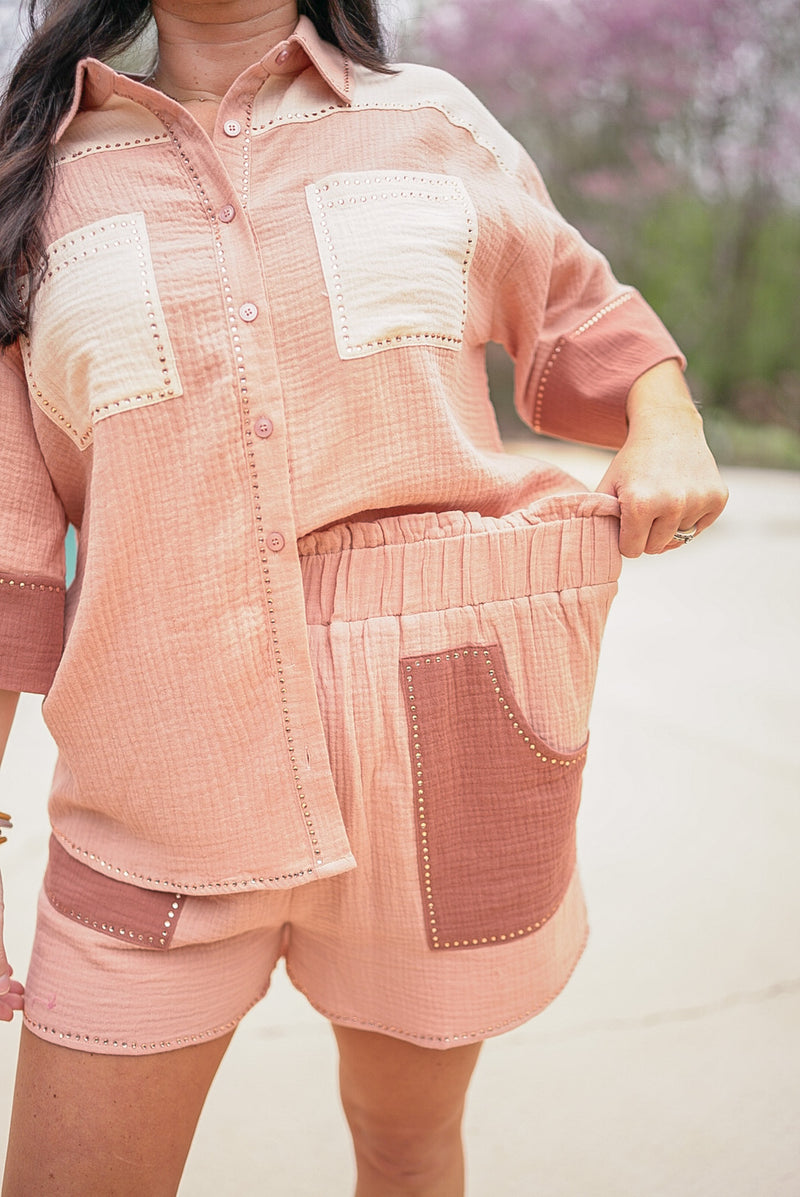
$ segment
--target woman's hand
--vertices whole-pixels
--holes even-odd
[[[3,899],[2,878],[0,875],[0,1021],[11,1021],[14,1011],[22,1009],[23,1001],[23,986],[17,981],[12,979],[12,971],[6,956],[3,941]]]
[[[14,1011],[22,1008],[23,986],[12,978],[12,970],[5,953],[3,933],[4,929],[3,917],[4,911],[2,878],[0,874],[0,1021],[11,1021]],[[19,694],[15,692],[0,690],[0,763],[2,760],[18,703]],[[0,811],[0,839],[5,840],[5,832],[11,825],[9,816]]]
[[[629,433],[596,490],[617,497],[621,507],[620,552],[631,559],[644,553],[657,554],[680,547],[683,542],[674,538],[675,531],[696,529],[698,533],[710,525],[723,510],[729,496],[704,437],[702,421],[694,405],[677,361],[665,361],[642,375],[630,390],[627,403]]]

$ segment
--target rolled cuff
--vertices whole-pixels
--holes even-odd
[[[21,574],[12,577],[0,572],[0,689],[45,694],[49,690],[63,651],[65,590],[62,585],[41,576]]]
[[[538,378],[518,400],[521,413],[535,431],[549,436],[611,448],[619,448],[627,437],[626,398],[635,380],[662,361],[676,358],[684,370],[686,360],[679,347],[655,313],[636,291],[626,291],[567,335],[559,338],[544,361],[535,372]]]

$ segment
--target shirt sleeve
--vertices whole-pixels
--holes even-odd
[[[637,291],[618,283],[603,255],[588,244],[557,212],[533,163],[526,156],[520,169],[521,246],[500,288],[495,323],[495,336],[515,360],[515,405],[522,418],[534,431],[568,440],[615,448],[621,446],[627,434],[625,407],[628,391],[639,376],[664,360],[675,359],[685,368],[685,357],[661,321]]]
[[[46,694],[62,654],[64,630],[66,516],[47,469],[33,425],[28,392],[17,347],[0,352],[0,564],[0,689]]]

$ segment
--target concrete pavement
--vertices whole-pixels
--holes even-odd
[[[471,1091],[467,1121],[469,1197],[798,1197],[800,1191],[800,783],[798,600],[800,573],[800,475],[736,470],[727,473],[733,496],[723,521],[694,544],[664,558],[627,563],[608,629],[597,689],[580,827],[580,857],[594,931],[586,954],[563,996],[529,1025],[487,1044]],[[272,1197],[346,1197],[353,1189],[350,1146],[336,1097],[336,1061],[330,1029],[279,974],[271,993],[241,1026],[208,1101],[181,1188],[182,1197],[268,1194]],[[47,841],[43,804],[54,756],[34,698],[23,702],[0,779],[0,805],[15,812],[14,838],[2,851],[8,911],[7,946],[22,975]],[[604,454],[546,443],[537,449],[594,484],[604,471]],[[16,1032],[0,1025],[0,1129],[7,1126]]]

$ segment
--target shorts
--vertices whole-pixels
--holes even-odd
[[[158,1053],[228,1033],[266,992],[272,970],[283,955],[290,979],[318,1011],[336,1024],[378,1031],[422,1046],[444,1048],[486,1038],[521,1024],[548,1004],[565,985],[583,949],[587,932],[585,907],[575,864],[575,829],[590,707],[602,631],[619,575],[618,506],[608,495],[550,496],[527,510],[496,518],[458,512],[399,515],[332,526],[300,540],[309,639],[334,780],[357,868],[292,889],[197,897],[148,891],[96,872],[52,842],[27,985],[25,1023],[39,1036],[75,1048],[110,1054]]]

